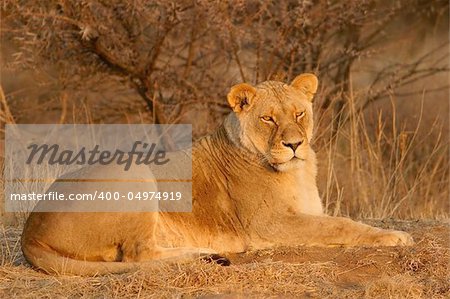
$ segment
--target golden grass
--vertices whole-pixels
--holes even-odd
[[[425,97],[420,98],[422,105],[419,110],[416,123],[412,125],[400,120],[396,106],[396,98],[391,98],[390,108],[385,106],[378,111],[374,109],[371,113],[376,115],[374,120],[370,121],[369,113],[356,111],[358,106],[351,94],[346,105],[348,111],[355,114],[348,116],[347,122],[338,128],[333,136],[332,132],[331,111],[326,111],[316,118],[317,133],[314,147],[317,151],[319,164],[319,188],[328,214],[349,216],[359,218],[370,218],[383,219],[388,218],[411,219],[448,219],[450,209],[449,192],[449,141],[438,121],[429,124],[422,119],[426,112]]]
[[[50,276],[36,271],[30,268],[23,259],[18,244],[20,229],[8,227],[2,229],[1,248],[2,263],[0,269],[0,298],[70,298],[74,297],[99,298],[241,298],[297,298],[301,297],[332,298],[448,298],[450,294],[448,263],[450,259],[449,237],[450,225],[437,222],[386,222],[372,221],[371,223],[383,227],[394,227],[407,230],[412,233],[417,242],[415,246],[408,248],[328,248],[284,247],[231,255],[232,267],[222,267],[214,264],[197,261],[180,264],[157,264],[149,268],[126,274],[92,277]]]

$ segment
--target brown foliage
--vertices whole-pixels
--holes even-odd
[[[322,81],[321,106],[326,109],[331,104],[339,114],[346,101],[345,96],[351,88],[350,73],[355,61],[372,57],[378,52],[377,46],[397,37],[387,31],[410,18],[421,20],[420,26],[445,27],[445,20],[439,20],[439,16],[444,15],[449,4],[444,1],[398,1],[394,4],[378,0],[351,1],[229,1],[216,3],[207,1],[110,1],[66,1],[26,2],[7,0],[2,6],[4,39],[11,39],[17,42],[20,48],[15,55],[14,65],[30,68],[41,68],[51,63],[56,64],[57,80],[62,89],[94,88],[102,80],[111,80],[110,75],[116,75],[115,80],[136,90],[155,117],[154,122],[173,122],[192,103],[210,103],[212,109],[224,103],[216,101],[233,82],[242,81],[254,83],[273,78],[289,80],[302,71],[315,71]],[[358,110],[363,108],[400,86],[412,83],[424,77],[447,70],[445,50],[446,42],[415,60],[389,64],[373,76],[367,92],[358,96]]]

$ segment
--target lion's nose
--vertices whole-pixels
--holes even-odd
[[[289,143],[282,141],[283,146],[291,148],[294,152],[295,152],[298,147],[303,143],[303,140],[300,141],[295,143]]]

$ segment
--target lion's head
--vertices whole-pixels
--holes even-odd
[[[310,152],[310,142],[312,137],[313,125],[312,99],[317,89],[318,83],[317,77],[312,74],[301,74],[294,79],[290,85],[281,82],[271,81],[264,82],[254,87],[246,83],[239,84],[232,87],[228,95],[228,101],[234,112],[239,126],[239,141],[245,148],[261,157],[263,161],[278,171],[285,171],[300,166],[303,160],[307,160]]]

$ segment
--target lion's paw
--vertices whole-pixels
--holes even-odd
[[[414,244],[414,241],[410,234],[407,233],[402,231],[387,230],[383,230],[375,234],[373,241],[373,245],[378,246],[410,246]]]

